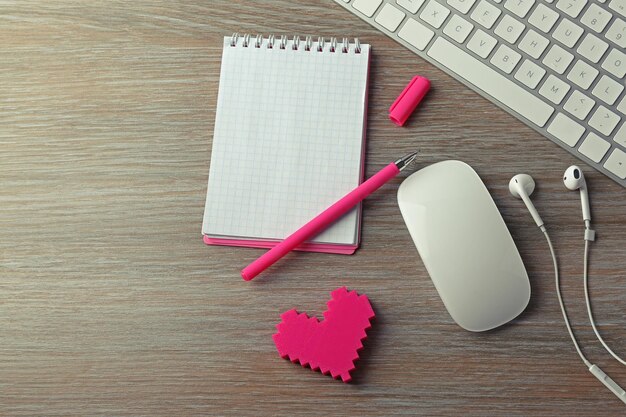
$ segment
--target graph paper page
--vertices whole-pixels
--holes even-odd
[[[224,45],[207,195],[202,231],[207,236],[249,239],[283,239],[358,185],[361,177],[366,109],[369,45],[361,45],[361,52],[356,54],[354,44],[344,53],[340,42],[335,52],[331,52],[328,42],[320,53],[315,41],[311,50],[305,50],[302,42],[296,51],[291,40],[282,50],[277,43],[270,49],[266,38],[256,47],[252,41],[245,48],[240,37],[235,47],[230,45],[231,37],[226,37]],[[322,243],[357,244],[360,211],[355,208],[312,241]]]

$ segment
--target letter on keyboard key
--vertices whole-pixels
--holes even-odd
[[[522,39],[518,46],[521,50],[529,54],[532,58],[538,59],[543,52],[545,50],[549,43],[548,39],[544,37],[533,30],[531,28]]]
[[[604,165],[605,168],[617,176],[622,179],[626,179],[626,153],[617,148],[613,150],[613,151],[607,159]]]
[[[508,74],[510,74],[517,64],[521,58],[521,55],[502,43],[494,54],[490,62],[503,71]]]
[[[382,0],[355,0],[352,4],[352,6],[363,14],[368,17],[372,17],[380,5],[382,4]]]
[[[559,18],[559,14],[553,10],[549,8],[543,4],[539,4],[533,12],[530,17],[528,21],[533,25],[545,33],[548,33]]]
[[[543,60],[543,64],[552,69],[559,74],[563,74],[572,61],[574,57],[573,55],[557,45],[553,45],[546,55]]]
[[[473,24],[469,23],[469,22],[458,15],[454,15],[449,21],[444,29],[444,33],[459,43],[463,43],[473,28]]]
[[[505,15],[502,19],[498,25],[495,30],[495,34],[501,37],[511,44],[515,43],[525,28],[524,24],[518,21],[509,15]]]
[[[480,29],[478,29],[474,34],[468,43],[467,48],[475,53],[479,56],[484,59],[489,55],[497,43],[496,39],[491,36]]]
[[[592,94],[605,102],[610,105],[614,104],[624,88],[621,84],[611,79],[610,77],[603,75],[592,91]]]
[[[431,0],[425,7],[420,15],[420,18],[432,26],[439,29],[451,11],[445,7],[435,0]]]
[[[547,131],[569,146],[574,147],[585,131],[585,128],[562,113],[558,113],[548,128]]]
[[[608,47],[607,43],[601,40],[594,35],[590,33],[588,33],[578,47],[577,52],[585,57],[594,63],[598,63],[601,58]]]
[[[446,40],[440,37],[436,39],[428,52],[429,56],[492,97],[538,126],[543,127],[554,111],[554,109],[546,103],[505,77]]]
[[[578,40],[582,35],[584,31],[583,28],[575,24],[564,17],[559,24],[552,35],[555,39],[561,42],[568,47],[571,48],[575,45]]]
[[[606,153],[610,148],[610,144],[606,141],[594,133],[589,133],[581,145],[578,149],[580,153],[586,156],[593,161],[597,163],[603,158]]]
[[[376,18],[375,21],[380,24],[388,30],[394,32],[405,16],[405,14],[395,7],[390,4],[385,4],[381,11]]]
[[[567,79],[573,82],[585,90],[589,88],[599,73],[600,72],[582,60],[578,60],[574,65],[571,70],[567,76]]]
[[[416,14],[420,7],[421,7],[425,0],[397,0],[397,4],[399,5],[411,13]]]
[[[409,18],[405,24],[398,33],[398,36],[420,50],[424,50],[434,35],[434,32],[412,18]]]
[[[541,95],[547,98],[555,104],[559,104],[563,99],[566,94],[569,90],[570,86],[566,83],[557,78],[553,75],[549,75],[546,81],[540,89],[539,92]]]
[[[534,4],[536,0],[507,0],[504,5],[505,8],[521,18],[524,18]]]
[[[497,8],[485,0],[481,0],[480,2],[474,10],[471,15],[471,19],[475,21],[483,26],[489,30],[493,25],[501,13],[500,9]]]
[[[537,65],[533,62],[529,60],[525,60],[519,68],[515,74],[515,78],[522,83],[532,89],[535,89],[545,74],[546,72],[544,69]]]

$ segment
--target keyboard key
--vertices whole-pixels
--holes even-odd
[[[497,44],[497,40],[493,37],[486,33],[479,28],[474,34],[468,43],[467,48],[475,53],[482,58],[486,58]]]
[[[624,114],[626,114],[626,96],[625,96],[617,107],[617,110]]]
[[[522,64],[518,70],[515,75],[515,79],[521,82],[525,85],[532,89],[535,89],[545,74],[546,72],[544,69],[537,65],[533,62],[529,60],[525,60]]]
[[[580,153],[586,156],[593,161],[597,163],[603,158],[606,153],[610,148],[610,143],[600,137],[593,132],[589,133],[581,145],[578,149]]]
[[[578,60],[574,65],[568,75],[567,79],[573,82],[577,85],[585,90],[589,88],[599,73],[599,71],[582,60]]]
[[[586,4],[588,0],[559,0],[556,5],[556,7],[567,14],[573,18],[576,18],[580,13]]]
[[[458,15],[454,15],[449,21],[444,29],[444,33],[449,36],[454,40],[460,43],[463,43],[469,35],[472,30],[474,26],[469,22]]]
[[[434,35],[434,32],[412,18],[410,17],[398,33],[398,36],[406,41],[418,49],[423,51],[426,47]]]
[[[606,51],[608,47],[608,44],[595,36],[594,34],[588,33],[579,46],[577,52],[588,59],[594,63],[598,63],[600,59]]]
[[[570,88],[570,86],[553,75],[549,75],[546,81],[540,89],[539,93],[551,101],[555,104],[559,104],[563,99]]]
[[[495,30],[495,34],[501,37],[505,40],[510,43],[515,43],[523,31],[526,26],[509,15],[505,15],[502,19],[498,25]]]
[[[559,24],[552,35],[554,39],[559,41],[570,48],[574,46],[578,40],[582,35],[584,31],[583,28],[575,24],[569,20],[564,17]]]
[[[605,168],[617,176],[622,179],[626,179],[626,153],[617,148],[613,150],[613,151],[607,159],[604,164]]]
[[[443,38],[439,37],[427,53],[431,58],[443,65],[481,90],[539,127],[543,127],[554,111],[552,107],[543,101],[467,53]]]
[[[572,61],[574,57],[573,55],[557,45],[553,45],[546,55],[543,60],[543,64],[552,69],[559,74],[563,74]]]
[[[595,101],[582,93],[576,90],[570,96],[564,105],[564,109],[574,116],[581,120],[585,119],[595,104]]]
[[[606,31],[605,37],[616,44],[622,48],[626,48],[626,22],[618,18],[614,20],[614,21],[607,32]]]
[[[397,0],[396,3],[408,11],[413,14],[415,14],[423,4],[426,0]]]
[[[600,105],[596,110],[589,121],[589,125],[597,130],[605,136],[609,136],[615,128],[620,121],[620,117],[604,106]]]
[[[446,19],[450,12],[450,10],[436,1],[435,0],[431,0],[426,6],[420,15],[420,18],[432,26],[439,29]]]
[[[394,32],[398,27],[404,18],[406,14],[390,4],[385,4],[385,5],[380,12],[376,18],[375,21],[380,24],[389,31]]]
[[[602,64],[602,68],[618,78],[623,78],[626,74],[626,54],[617,50],[618,49],[612,49]]]
[[[530,10],[534,4],[536,0],[507,0],[504,5],[505,8],[521,18],[524,18]]]
[[[582,23],[596,32],[601,33],[604,29],[612,17],[611,13],[605,10],[596,4],[591,4],[580,20]]]
[[[448,0],[447,3],[449,5],[457,10],[462,13],[465,14],[469,11],[475,2],[477,0]]]
[[[356,0],[351,4],[354,8],[363,14],[368,17],[372,17],[373,15],[382,3],[382,0]]]
[[[585,128],[562,113],[558,113],[548,128],[547,131],[572,148],[575,145],[585,132]]]
[[[624,114],[626,114],[626,97],[625,95],[621,102],[617,106],[617,110],[618,110]]]
[[[524,51],[532,57],[538,59],[544,51],[549,44],[549,40],[536,32],[534,30],[530,29],[522,39],[518,46],[520,50]]]
[[[621,85],[607,76],[603,75],[598,82],[591,93],[605,102],[610,105],[614,104],[617,99],[625,87]]]
[[[612,0],[609,4],[609,8],[617,12],[623,16],[626,17],[626,0]]]
[[[613,140],[617,143],[621,145],[622,147],[626,148],[626,123],[624,123],[615,135],[614,134]]]
[[[552,28],[558,19],[560,14],[549,8],[543,4],[539,4],[535,9],[528,20],[532,25],[536,27],[543,32],[548,33]]]
[[[513,70],[521,58],[521,55],[502,43],[494,54],[490,61],[490,62],[503,71],[509,75]]]
[[[489,29],[491,28],[501,13],[500,9],[497,8],[485,0],[481,0],[480,2],[474,10],[471,15],[471,19],[472,19],[486,28]]]

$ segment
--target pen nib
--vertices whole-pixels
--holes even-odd
[[[414,152],[404,156],[396,161],[395,162],[396,165],[400,171],[401,171],[410,165],[416,159],[419,152],[420,151],[415,151],[417,152]]]

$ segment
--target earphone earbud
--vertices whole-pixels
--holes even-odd
[[[517,174],[509,181],[509,189],[512,195],[523,200],[538,227],[543,227],[543,222],[532,202],[530,198],[535,188],[535,183],[532,177],[527,174]]]
[[[587,187],[584,175],[581,169],[575,165],[571,165],[565,172],[563,178],[564,185],[570,190],[575,190],[579,189],[580,193],[583,217],[585,221],[591,221],[590,208]]]

